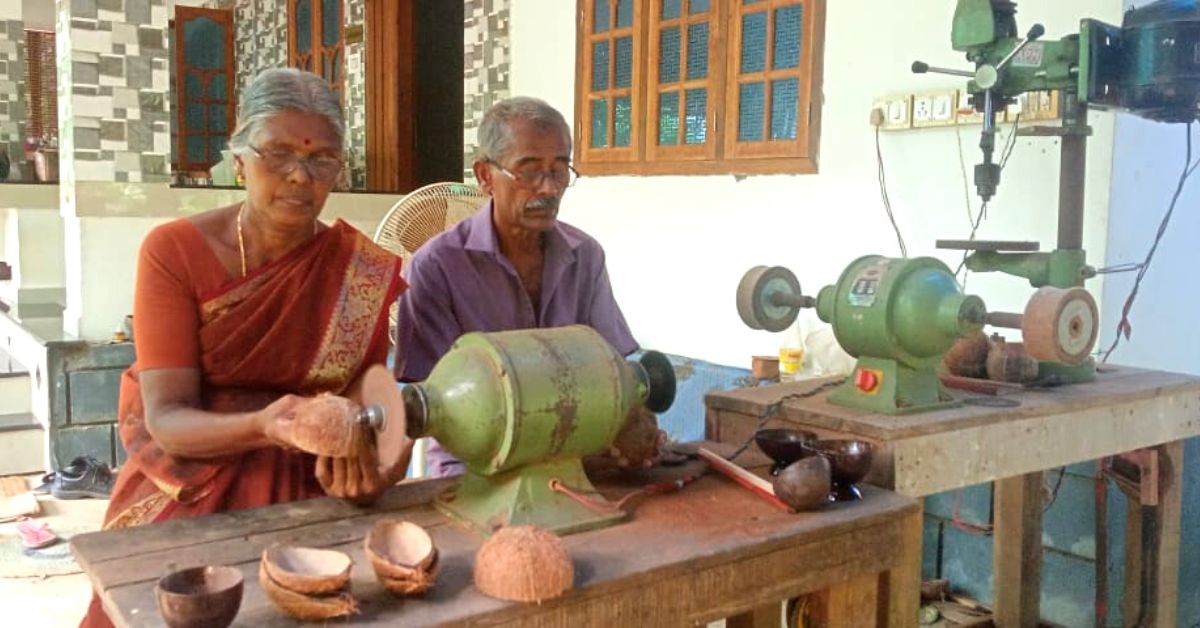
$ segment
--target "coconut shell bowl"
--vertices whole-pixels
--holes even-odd
[[[783,428],[759,429],[755,434],[755,441],[760,450],[771,459],[774,463],[770,471],[771,476],[776,476],[782,470],[794,462],[811,454],[809,450],[805,449],[805,444],[817,440],[817,436],[813,432]]]
[[[869,472],[873,456],[873,447],[869,442],[849,439],[829,439],[825,440],[815,440],[805,444],[806,448],[814,454],[818,454],[828,459],[830,463],[832,480],[831,501],[852,501],[862,499],[861,493],[856,485]]]
[[[225,566],[201,566],[173,571],[160,579],[155,589],[157,604],[165,623],[172,628],[223,628],[231,624],[239,609],[244,589],[244,578],[238,569]]]

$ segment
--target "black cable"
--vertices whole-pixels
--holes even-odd
[[[880,126],[875,126],[875,139],[878,171],[877,173],[881,196],[884,207],[896,235],[902,257],[906,258],[908,257],[906,245],[902,236],[894,215],[887,190],[886,178],[881,148],[880,135]]]
[[[1015,148],[1018,124],[1020,120],[1020,113],[1014,118],[1009,135],[1001,152],[1000,169],[1002,173]],[[979,227],[987,214],[988,201],[984,201],[981,205],[972,224],[972,228],[969,236],[968,241],[974,241]],[[970,255],[970,251],[964,251],[960,263],[954,273],[956,277],[963,271],[967,257]],[[965,291],[966,276],[964,273],[962,283]]]
[[[1200,163],[1200,158],[1193,164],[1192,159],[1192,124],[1190,121],[1185,128],[1186,140],[1186,151],[1183,169],[1167,210],[1161,221],[1153,242],[1148,251],[1144,260],[1138,267],[1138,274],[1122,308],[1121,318],[1117,325],[1113,341],[1104,354],[1102,361],[1106,363],[1119,344],[1123,334],[1127,340],[1131,334],[1132,328],[1129,317],[1140,288],[1140,284],[1148,271],[1156,251],[1165,233],[1182,192],[1189,177]]]
[[[1051,490],[1050,499],[1043,505],[1043,512],[1048,511],[1056,500],[1066,471],[1066,466],[1059,468],[1058,476],[1052,489]]]
[[[773,403],[767,405],[762,414],[757,417],[755,428],[743,444],[730,455],[724,457],[729,461],[733,461],[753,443],[756,434],[763,428],[770,418],[780,411],[784,403],[792,400],[812,397],[845,382],[845,377],[826,382],[806,391],[785,395]]]

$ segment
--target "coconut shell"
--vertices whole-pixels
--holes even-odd
[[[436,578],[438,567],[438,553],[428,532],[418,525],[411,522],[399,520],[386,520],[376,524],[364,541],[364,550],[381,584],[391,592],[401,595],[422,593],[432,587]]]
[[[294,546],[275,545],[265,550],[262,555],[262,564],[273,581],[285,588],[298,593],[322,595],[336,592],[343,589],[349,584],[352,561],[348,555],[338,551]]]
[[[562,540],[551,532],[532,526],[505,527],[492,535],[481,547],[476,556],[474,570],[474,585],[486,595],[503,600],[523,602],[539,602],[558,597],[573,587],[574,571],[571,559]]]
[[[813,455],[799,460],[787,466],[771,479],[775,495],[796,511],[815,510],[828,502],[832,484],[831,466],[827,457],[820,455]]]
[[[986,334],[981,331],[958,339],[944,356],[943,363],[947,371],[952,374],[964,377],[987,378],[987,361],[991,344]]]
[[[611,456],[617,460],[619,466],[637,468],[651,466],[657,458],[660,441],[660,431],[655,414],[643,406],[636,406],[628,413],[625,425],[615,438],[610,450]]]
[[[322,395],[307,400],[296,409],[291,430],[291,441],[294,446],[302,450],[313,454],[341,458],[351,457],[358,443],[360,427],[357,421],[358,405],[346,398],[334,395]]]
[[[987,360],[987,369],[988,377],[993,380],[1014,383],[1028,383],[1034,381],[1038,374],[1038,362],[1027,354],[1022,343],[1013,343],[1000,340],[994,343]]]
[[[325,596],[306,595],[292,591],[281,586],[271,578],[265,567],[265,563],[260,563],[259,577],[260,585],[267,598],[282,612],[291,617],[305,621],[321,621],[356,614],[359,610],[356,599],[346,590]]]

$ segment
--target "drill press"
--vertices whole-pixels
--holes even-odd
[[[970,251],[965,266],[975,272],[998,271],[1027,279],[1033,287],[1078,288],[1097,271],[1088,264],[1082,247],[1084,184],[1089,107],[1124,110],[1148,119],[1166,122],[1188,122],[1196,119],[1200,90],[1200,11],[1197,0],[1162,0],[1126,11],[1121,28],[1092,19],[1081,19],[1079,32],[1055,41],[1042,40],[1045,29],[1037,23],[1022,37],[1017,31],[1015,2],[1008,0],[957,0],[951,35],[952,46],[976,66],[973,71],[938,68],[916,61],[912,68],[915,73],[933,72],[969,78],[967,89],[984,120],[980,144],[984,160],[973,169],[976,190],[985,203],[994,196],[1000,181],[1000,165],[994,162],[996,113],[1021,94],[1032,91],[1059,90],[1062,115],[1061,126],[1020,129],[1018,135],[1061,138],[1057,247],[1052,252],[1038,252],[1038,243],[967,240],[939,240],[938,248]],[[1091,381],[1096,377],[1094,359],[1074,365],[1048,360],[1039,362],[1039,382],[1060,383]]]
[[[614,508],[607,512],[583,470],[580,458],[606,451],[624,425],[630,409],[639,404],[656,413],[667,410],[675,398],[674,368],[663,354],[649,350],[637,362],[624,360],[593,328],[578,326],[463,335],[437,363],[426,380],[403,388],[403,409],[408,437],[433,436],[468,468],[459,485],[435,499],[435,507],[485,535],[507,525],[536,525],[564,535],[616,523],[625,515]],[[592,509],[551,486],[553,481],[575,493],[589,496]]]

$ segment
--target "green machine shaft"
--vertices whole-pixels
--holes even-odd
[[[584,326],[463,334],[422,383],[408,385],[403,392],[409,437],[432,436],[466,465],[467,471],[457,487],[436,499],[438,509],[486,534],[506,525],[536,525],[563,534],[595,528],[623,519],[618,510],[600,515],[552,486],[552,482],[602,502],[584,472],[580,458],[606,451],[622,428],[630,409],[639,404],[660,413],[673,402],[675,381],[672,366],[662,353],[646,352],[638,362],[624,360],[595,330]]]

